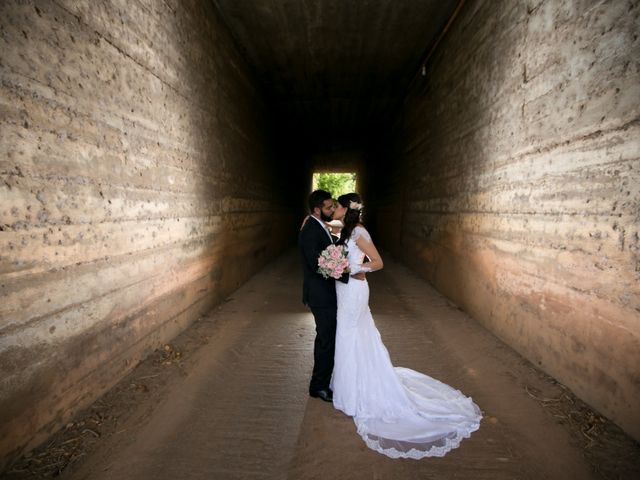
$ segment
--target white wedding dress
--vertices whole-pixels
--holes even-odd
[[[459,445],[462,440],[478,429],[482,415],[477,405],[459,391],[435,379],[410,369],[393,366],[373,319],[368,305],[369,289],[367,282],[351,279],[347,284],[336,282],[338,307],[335,352],[335,363],[331,384],[334,406],[354,419],[358,432],[370,448],[390,457],[419,459],[425,457],[442,456]],[[368,232],[362,227],[356,226],[347,244],[349,261],[352,268],[362,265],[364,254],[357,246],[356,240],[360,235],[370,240]]]

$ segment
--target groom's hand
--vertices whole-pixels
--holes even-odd
[[[353,275],[350,276],[358,280],[365,280],[366,277],[364,276],[366,275],[365,272],[360,272]]]

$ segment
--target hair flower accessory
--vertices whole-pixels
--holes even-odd
[[[363,205],[354,201],[350,201],[349,208],[353,210],[356,210],[361,211],[363,207]]]

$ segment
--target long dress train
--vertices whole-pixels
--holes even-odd
[[[418,459],[431,456],[442,456],[459,445],[462,440],[478,429],[482,415],[477,405],[459,391],[431,377],[407,368],[393,367],[387,350],[376,327],[368,305],[369,289],[367,281],[350,280],[348,284],[336,282],[338,304],[334,370],[331,382],[334,407],[353,417],[358,432],[369,447],[392,458],[409,458]],[[362,227],[357,226],[347,244],[349,260],[352,266],[361,264],[365,254],[357,247],[356,240],[361,234],[370,240],[368,232]]]

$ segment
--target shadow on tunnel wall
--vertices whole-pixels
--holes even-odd
[[[272,166],[277,160],[265,106],[251,74],[219,20],[211,2],[195,2],[176,9],[163,2],[128,4],[125,10],[110,2],[39,2],[7,1],[0,8],[3,114],[2,127],[4,167],[0,173],[1,214],[0,277],[0,468],[42,441],[121,378],[154,348],[169,340],[231,292],[291,243],[294,234],[292,210],[276,170]]]
[[[386,247],[511,346],[639,440],[640,436],[640,411],[638,407],[640,368],[640,285],[638,226],[640,191],[640,66],[634,53],[640,49],[636,28],[640,5],[589,1],[589,8],[578,10],[572,2],[559,0],[543,2],[475,1],[468,2],[429,64],[426,77],[418,77],[405,100],[403,110],[393,132],[369,154],[375,173],[377,236]]]

